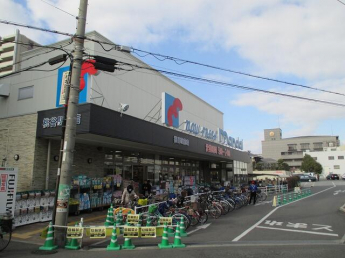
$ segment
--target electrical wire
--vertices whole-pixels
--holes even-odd
[[[255,78],[285,84],[300,87],[323,92],[328,93],[344,96],[345,96],[345,94],[337,92],[325,90],[300,84],[293,83],[285,81],[270,78],[251,74],[220,67],[215,66],[201,63],[193,61],[181,59],[176,57],[166,56],[159,54],[133,48],[133,53],[134,53],[141,57],[144,57],[135,52],[137,51],[140,52],[147,54],[144,56],[150,55],[154,57],[158,60],[161,61],[170,60],[175,62],[176,64],[181,65],[188,63],[196,65],[214,69],[232,73],[238,74]],[[161,58],[157,57],[162,57],[162,60]]]
[[[235,88],[248,91],[254,91],[263,93],[276,95],[280,96],[293,98],[298,99],[315,102],[332,105],[336,106],[345,107],[345,104],[334,102],[316,99],[303,97],[289,94],[272,91],[254,88],[246,86],[228,83],[214,80],[206,79],[204,78],[187,75],[171,72],[163,70],[155,69],[147,67],[139,66],[134,64],[126,63],[118,61],[118,63],[132,67],[133,69],[137,68],[138,69],[143,69],[155,72],[158,72],[173,76],[180,77],[197,81],[207,82],[207,83],[219,85],[223,87],[230,88]]]
[[[337,92],[325,90],[304,85],[289,82],[270,78],[251,74],[219,67],[211,65],[199,63],[194,61],[186,60],[169,56],[167,56],[138,49],[132,47],[133,53],[139,55],[135,51],[141,52],[147,55],[153,55],[156,59],[161,61],[170,60],[174,61],[176,64],[181,65],[187,63],[206,67],[224,71],[238,74],[255,78],[285,84],[314,90],[338,95],[345,96],[345,94]],[[23,24],[16,23],[9,21],[4,20],[0,20],[0,23],[9,24],[43,31],[73,37],[77,37],[81,39],[88,40],[100,44],[103,49],[108,52],[120,46],[114,43],[105,42],[86,37],[82,37],[63,32],[61,32],[54,30],[50,30]],[[113,47],[109,49],[105,49],[102,44],[112,45]],[[158,56],[163,58],[161,60]]]
[[[43,62],[39,64],[25,68],[18,71],[13,72],[0,77],[0,79],[4,79],[3,78],[11,76],[15,74],[27,71],[34,68],[39,67],[47,63],[48,63],[48,61],[44,61],[46,62]],[[0,70],[1,72],[1,68]]]
[[[337,0],[338,2],[344,5],[345,5],[345,3],[339,0]]]
[[[61,11],[71,16],[76,18],[77,20],[78,18],[78,17],[60,8],[59,8],[56,6],[50,3],[43,0],[40,0],[43,2]]]

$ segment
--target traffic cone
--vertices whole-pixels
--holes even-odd
[[[171,226],[167,227],[168,235],[169,237],[173,237],[175,233],[173,227],[172,226],[170,227]]]
[[[122,220],[120,216],[120,212],[118,212],[116,216],[116,223],[117,225],[121,225]]]
[[[105,221],[104,226],[110,226],[114,224],[114,222],[113,211],[112,213],[110,208],[109,207],[106,219],[106,223]]]
[[[272,207],[276,207],[277,205],[277,196],[274,196],[272,203]]]
[[[146,226],[149,227],[150,227],[152,223],[151,218],[151,216],[149,215],[146,222]]]
[[[178,227],[179,229],[179,235],[182,237],[186,237],[187,235],[186,230],[185,232],[184,218],[185,217],[181,216],[180,224],[179,226],[177,222],[176,230]],[[176,233],[175,234],[176,236]]]
[[[121,224],[119,225],[123,225],[123,218],[122,207],[119,212],[121,221]]]
[[[107,247],[107,249],[108,251],[119,250],[121,249],[121,247],[117,242],[117,236],[116,227],[116,223],[114,223],[112,232],[110,244]]]
[[[281,197],[279,194],[277,197],[277,206],[280,206],[281,204]]]
[[[143,215],[139,214],[139,218],[138,222],[137,227],[141,227],[142,225],[142,216]]]
[[[284,193],[283,198],[283,204],[286,204],[287,202],[286,195]]]
[[[54,229],[52,225],[52,222],[50,222],[48,228],[47,236],[45,242],[43,246],[39,247],[39,250],[44,250],[48,251],[57,249],[58,247],[59,246],[54,246]]]
[[[167,227],[166,222],[163,229],[162,241],[160,245],[159,243],[158,246],[160,249],[165,249],[172,248],[173,246],[169,244],[169,241]]]
[[[173,248],[183,248],[187,245],[183,244],[182,243],[181,238],[180,231],[179,227],[176,227],[175,235],[174,239]]]
[[[65,247],[65,249],[73,250],[77,250],[81,248],[80,246],[77,238],[72,238],[67,244]],[[76,223],[75,226],[78,226],[78,223]]]
[[[290,193],[289,196],[289,202],[292,202],[292,197]]]
[[[132,243],[131,238],[125,238],[124,243],[122,246],[122,249],[134,249],[135,247]]]

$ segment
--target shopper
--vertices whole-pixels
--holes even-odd
[[[250,205],[253,198],[253,205],[255,205],[256,201],[256,196],[258,188],[256,185],[255,181],[252,181],[249,187],[250,193],[250,198],[249,203]]]
[[[142,194],[146,197],[148,197],[151,193],[151,186],[148,180],[145,180],[143,185],[142,186]]]
[[[132,185],[128,185],[126,189],[124,189],[122,196],[121,202],[124,207],[128,207],[131,201],[132,202],[136,197],[137,199],[137,195],[135,193]]]

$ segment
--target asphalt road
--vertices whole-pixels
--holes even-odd
[[[94,256],[111,257],[118,255],[125,257],[129,256],[152,257],[164,256],[166,258],[179,256],[188,257],[214,257],[225,256],[248,257],[299,257],[344,257],[345,249],[345,213],[338,210],[345,202],[345,181],[321,181],[313,183],[304,183],[303,187],[311,187],[313,195],[279,207],[272,207],[271,198],[266,202],[244,207],[216,220],[209,220],[207,226],[191,229],[189,237],[183,239],[183,243],[187,244],[187,248],[179,249],[158,250],[157,245],[161,240],[157,238],[148,240],[140,239],[132,240],[138,249],[128,251],[108,252],[104,249],[110,241],[93,242],[93,246],[89,246],[80,251],[59,250],[58,253],[49,256],[56,257],[72,256],[85,258]],[[0,257],[38,257],[32,253],[39,246],[20,242],[11,242],[10,247],[0,254]],[[119,243],[124,242],[120,236]],[[174,238],[169,238],[171,243]]]

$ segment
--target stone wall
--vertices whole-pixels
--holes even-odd
[[[34,159],[34,153],[36,138],[36,132],[37,114],[29,114],[31,115],[26,115],[7,118],[0,119],[0,154],[1,162],[6,157],[7,167],[17,167],[19,172],[17,192],[18,191],[32,190],[32,186]],[[15,154],[19,155],[19,160],[15,162],[14,157]]]

